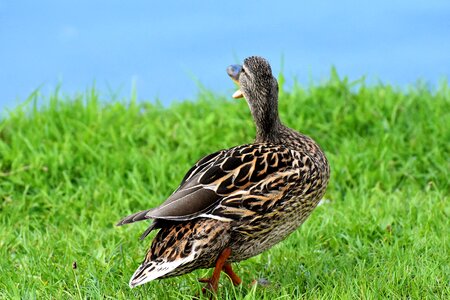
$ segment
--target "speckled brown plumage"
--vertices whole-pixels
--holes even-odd
[[[240,85],[240,90],[232,96],[237,97],[244,96],[248,103],[257,128],[256,140],[253,144],[242,145],[213,153],[199,160],[186,174],[177,190],[159,207],[136,213],[123,219],[118,225],[146,219],[154,219],[153,223],[142,237],[146,236],[152,229],[160,229],[154,240],[143,262],[129,282],[132,287],[155,279],[185,274],[199,268],[215,267],[237,277],[234,282],[241,282],[231,269],[230,263],[240,261],[256,255],[271,247],[282,240],[302,224],[316,206],[324,194],[329,178],[329,167],[326,157],[320,148],[312,139],[289,128],[282,124],[278,116],[278,86],[267,61],[259,57],[250,57],[245,60],[243,66],[229,66],[228,74]],[[216,271],[212,285],[214,290],[217,286],[218,276]],[[218,256],[223,260],[218,267]]]

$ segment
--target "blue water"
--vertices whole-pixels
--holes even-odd
[[[284,73],[291,81],[296,77],[301,83],[317,82],[328,76],[332,65],[336,66],[339,73],[354,79],[366,75],[371,82],[380,81],[400,86],[414,84],[419,78],[435,86],[450,73],[450,1],[392,1],[382,0],[363,3],[359,1],[242,1],[231,0],[225,1],[93,1],[81,0],[0,1],[0,112],[22,101],[39,86],[43,94],[50,94],[60,82],[62,92],[69,94],[84,90],[95,82],[105,99],[130,95],[133,84],[140,100],[161,100],[164,104],[174,100],[193,99],[198,91],[197,81],[207,88],[222,94],[233,92],[233,85],[225,73],[226,66],[240,61],[247,56],[256,54],[269,58],[276,73],[280,72],[282,61]]]

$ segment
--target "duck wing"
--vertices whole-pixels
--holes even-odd
[[[178,221],[185,221],[204,216],[210,218],[233,220],[219,215],[210,214],[224,199],[234,195],[247,194],[250,187],[261,182],[267,178],[291,168],[294,159],[290,150],[280,145],[275,145],[268,143],[260,143],[239,146],[225,150],[218,151],[201,159],[187,172],[180,185],[170,197],[158,207],[133,214],[120,221],[117,225],[121,225],[147,219]],[[153,225],[149,232],[158,224]]]
[[[207,205],[208,201],[212,202],[213,198],[207,198],[212,195],[206,191],[202,194],[198,188],[188,188],[193,185],[190,179],[201,172],[208,167],[222,155],[227,150],[221,150],[206,156],[199,160],[185,175],[179,186],[172,194],[169,198],[158,207],[141,211],[130,215],[124,218],[116,224],[118,226],[152,218],[149,214],[153,214],[159,211],[158,215],[167,215],[168,220],[172,218],[168,215],[172,214],[176,215],[184,213],[179,210],[183,209],[180,204],[190,200],[189,196],[196,192],[196,194],[199,197],[200,201],[193,201],[193,204],[201,205],[187,210],[192,212],[198,210],[202,211],[202,206]],[[181,203],[176,200],[182,200]],[[201,200],[206,200],[203,203]],[[186,214],[185,210],[184,214]]]

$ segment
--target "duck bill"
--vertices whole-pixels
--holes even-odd
[[[239,77],[242,70],[242,66],[238,65],[231,65],[227,68],[227,72],[231,79],[239,86],[240,86],[239,81]],[[235,99],[242,98],[243,96],[243,94],[241,90],[239,89],[233,93],[232,97]]]
[[[241,90],[239,89],[237,90],[233,93],[232,97],[235,99],[243,98],[243,94]]]

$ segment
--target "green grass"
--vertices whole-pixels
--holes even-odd
[[[183,102],[166,107],[136,101],[107,103],[93,89],[77,96],[64,97],[56,93],[37,109],[31,96],[30,104],[12,111],[0,121],[0,298],[13,299],[111,299],[191,299],[202,287],[195,279],[209,273],[204,269],[185,276],[153,282],[132,290],[127,287],[128,280],[142,259],[152,236],[141,243],[137,239],[146,227],[145,222],[118,228],[113,225],[128,213],[158,205],[172,192],[190,166],[199,158],[213,151],[252,141],[254,127],[245,101],[229,100],[204,91],[195,102]],[[420,85],[405,91],[388,86],[366,87],[363,82],[351,83],[333,74],[329,81],[318,86],[304,87],[296,86],[281,93],[280,114],[285,123],[311,136],[319,142],[330,160],[332,174],[324,205],[318,207],[304,225],[286,240],[265,253],[237,265],[237,271],[245,282],[235,289],[226,277],[222,276],[219,297],[225,299],[352,299],[408,298],[413,299],[448,299],[450,295],[449,239],[450,217],[450,89],[445,83],[433,91]],[[264,278],[270,280],[270,286],[249,286],[252,278]]]

